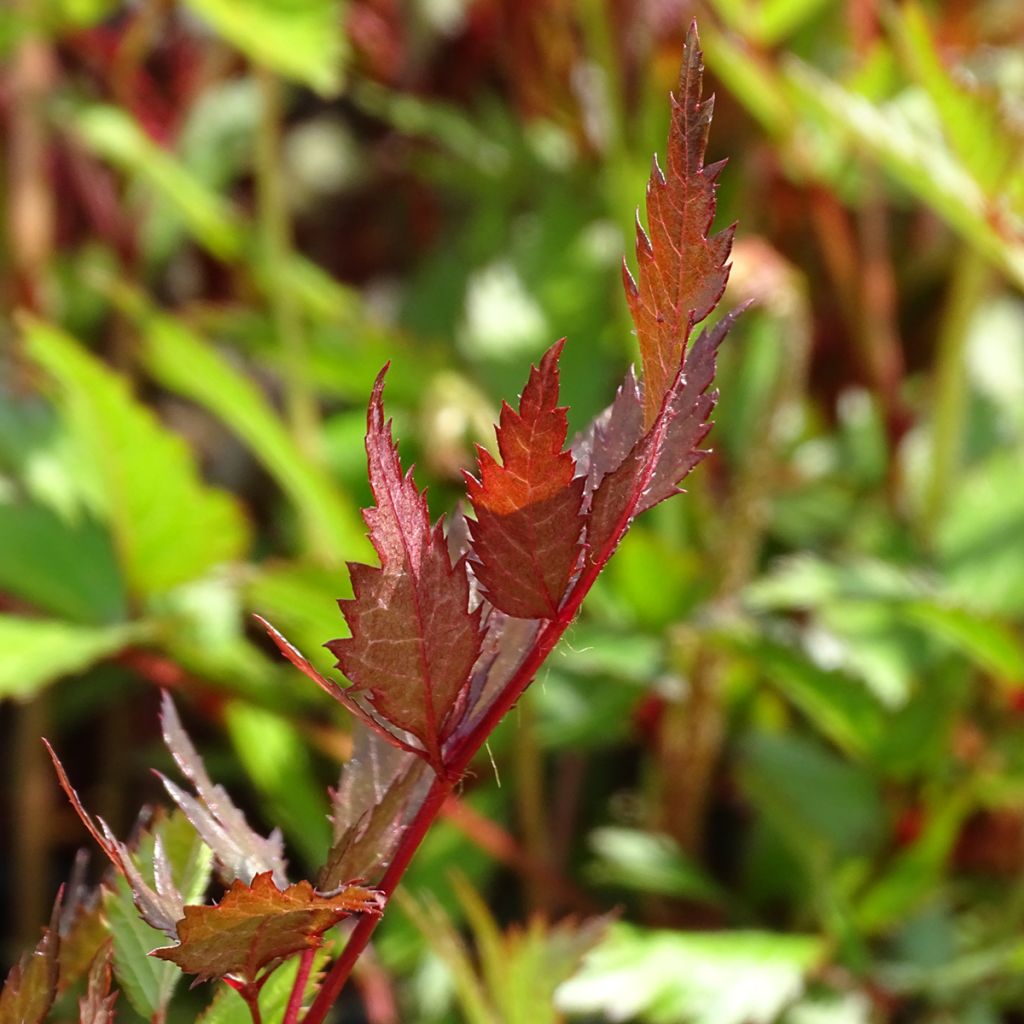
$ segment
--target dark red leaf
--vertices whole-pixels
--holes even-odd
[[[292,955],[321,945],[323,933],[352,913],[381,913],[381,902],[377,892],[357,886],[347,886],[340,892],[329,897],[319,895],[306,880],[282,890],[275,885],[270,870],[253,878],[251,886],[236,880],[220,903],[214,906],[186,906],[177,930],[179,945],[154,950],[151,955],[174,962],[184,971],[204,979],[229,976],[254,984],[263,969],[273,966]]]
[[[490,602],[511,617],[554,619],[570,579],[578,563],[582,522],[580,514],[585,479],[575,479],[575,459],[564,447],[567,433],[566,409],[558,406],[558,363],[564,339],[547,351],[538,368],[533,366],[517,412],[503,402],[497,434],[501,465],[484,448],[478,448],[480,480],[466,474],[468,491],[477,519],[468,524],[472,535],[474,572]]]
[[[599,566],[606,561],[633,518],[678,491],[678,483],[708,453],[699,447],[711,426],[709,418],[717,396],[708,390],[714,378],[717,349],[740,310],[716,324],[713,330],[701,333],[686,362],[686,368],[678,374],[652,429],[640,439],[618,467],[603,477],[592,498],[586,536],[589,559]]]
[[[394,728],[412,734],[422,745],[425,755],[438,771],[443,770],[442,744],[456,726],[464,704],[464,692],[481,646],[480,611],[469,612],[469,583],[463,558],[452,565],[440,522],[431,528],[425,496],[416,489],[411,470],[403,475],[389,422],[384,421],[382,398],[385,368],[377,379],[369,407],[366,444],[370,481],[377,506],[363,512],[381,567],[350,564],[354,598],[339,602],[353,636],[326,644],[338,659],[338,667],[354,684],[346,693],[367,694],[375,712]]]
[[[704,157],[715,98],[702,99],[703,62],[695,22],[688,33],[677,95],[672,96],[672,115],[665,172],[655,160],[646,195],[648,233],[638,222],[636,248],[639,273],[635,281],[624,263],[623,278],[641,352],[644,382],[644,423],[652,428],[666,394],[675,381],[683,361],[692,328],[709,314],[723,294],[728,276],[728,259],[734,231],[733,227],[709,236],[715,210],[716,179],[725,162],[705,166]]]

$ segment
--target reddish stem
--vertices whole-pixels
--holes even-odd
[[[283,1019],[281,1024],[297,1024],[298,1019],[315,955],[317,949],[311,948],[304,951],[301,955],[296,976]]]
[[[539,634],[535,643],[500,695],[487,710],[473,729],[452,752],[447,762],[445,775],[437,775],[417,813],[404,832],[391,862],[377,888],[388,901],[453,788],[485,741],[500,721],[519,699],[574,618],[584,599],[628,524],[625,516],[621,528],[607,545],[599,558],[585,568],[556,619],[549,622]],[[302,1024],[321,1024],[346,983],[356,962],[368,943],[380,919],[377,915],[365,915],[356,925],[342,954],[332,967]]]

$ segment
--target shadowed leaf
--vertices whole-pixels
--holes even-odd
[[[60,939],[58,925],[62,894],[58,894],[49,926],[32,952],[24,955],[9,972],[0,995],[0,1024],[39,1024],[46,1019],[55,998],[58,980]]]

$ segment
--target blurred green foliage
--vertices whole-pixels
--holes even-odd
[[[267,649],[247,616],[264,613],[330,671],[322,645],[345,628],[333,602],[349,593],[345,562],[369,554],[357,509],[368,501],[361,447],[365,400],[379,367],[390,358],[389,411],[437,516],[453,508],[473,442],[491,444],[489,425],[548,343],[567,333],[562,386],[574,428],[604,407],[634,350],[617,277],[653,152],[662,147],[685,24],[696,13],[717,98],[711,156],[726,156],[720,222],[740,221],[729,304],[756,299],[723,352],[714,456],[691,478],[688,494],[633,530],[578,622],[421,852],[358,988],[342,1020],[431,1022],[584,1019],[706,1024],[1014,1021],[1024,1010],[1024,150],[1024,16],[1016,2],[864,4],[851,0],[716,0],[640,5],[608,0],[419,0],[400,6],[368,0],[14,0],[0,19],[4,169],[0,298],[0,742],[6,758],[0,813],[5,959],[33,940],[73,847],[82,841],[39,756],[42,730],[71,755],[88,799],[122,835],[154,789],[141,774],[156,744],[156,688],[173,687],[217,777],[248,791],[250,812],[284,830],[297,869],[313,870],[327,845],[326,792],[349,748],[343,715]],[[123,1020],[156,1014],[169,994],[165,965],[144,957],[124,892],[108,893]],[[267,1020],[280,1013],[290,981],[283,971],[263,994]],[[227,993],[202,1019],[234,1022],[244,1007]],[[582,920],[616,905],[623,919],[603,931]]]

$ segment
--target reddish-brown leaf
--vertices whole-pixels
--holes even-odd
[[[381,567],[350,564],[354,599],[339,601],[352,636],[326,644],[338,659],[338,666],[353,683],[348,693],[366,693],[376,713],[394,728],[409,733],[422,744],[425,755],[438,771],[443,770],[442,744],[454,728],[464,707],[464,692],[481,645],[480,610],[469,611],[469,583],[463,558],[452,565],[440,522],[431,528],[425,496],[416,488],[411,471],[403,475],[389,421],[384,421],[382,398],[385,368],[377,379],[369,407],[366,446],[371,485],[377,505],[363,512]]]
[[[644,420],[646,428],[652,427],[667,393],[679,373],[693,326],[705,318],[721,298],[728,276],[728,259],[734,231],[733,227],[709,236],[715,210],[716,179],[725,161],[705,167],[704,158],[715,98],[702,99],[703,62],[695,22],[688,33],[677,95],[672,96],[672,116],[664,172],[655,158],[646,196],[648,232],[638,222],[636,246],[638,269],[636,281],[623,263],[624,284],[639,343],[644,374]]]
[[[237,879],[219,904],[214,906],[186,906],[177,927],[179,945],[154,950],[151,955],[176,963],[184,972],[196,975],[202,980],[229,976],[251,983],[256,982],[261,971],[297,953],[321,945],[323,933],[353,912],[379,914],[382,908],[380,897],[375,891],[352,885],[329,897],[320,896],[306,880],[281,890],[275,885],[270,870],[256,876],[249,886]]]
[[[715,374],[717,349],[741,309],[699,336],[668,394],[652,429],[637,441],[618,467],[602,476],[592,496],[587,525],[586,539],[589,558],[594,565],[604,565],[634,517],[680,490],[678,484],[708,453],[699,447],[711,427],[710,418],[718,394],[709,390]],[[629,429],[630,416],[623,414],[620,421],[622,429]],[[617,442],[613,434],[604,440],[613,449]],[[609,421],[611,428],[617,423],[614,416]]]
[[[79,1024],[112,1024],[115,1018],[114,1005],[118,996],[117,991],[111,992],[111,944],[108,942],[95,957],[89,972],[86,991],[79,1000]]]
[[[582,521],[580,511],[585,480],[575,477],[575,459],[564,449],[567,431],[566,409],[557,405],[559,385],[558,363],[565,339],[550,348],[537,368],[533,366],[517,412],[503,402],[497,434],[501,465],[486,450],[478,447],[479,480],[466,473],[468,491],[477,519],[469,523],[472,539],[474,572],[491,604],[512,617],[554,619],[579,558]]]
[[[58,922],[60,917],[61,895],[58,894],[49,926],[33,951],[25,955],[11,969],[0,992],[0,1024],[41,1024],[46,1018],[56,996],[59,972],[59,954],[60,942]]]

